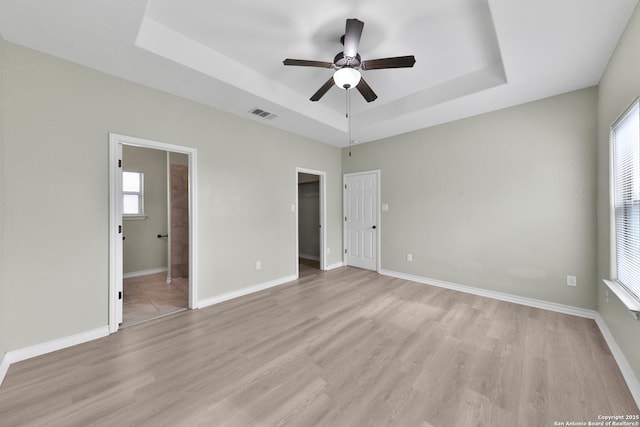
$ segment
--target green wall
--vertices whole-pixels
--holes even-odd
[[[382,269],[541,300],[590,309],[594,308],[596,225],[595,205],[596,131],[597,89],[591,88],[354,147],[351,158],[343,149],[343,173],[381,169],[381,204],[389,204],[389,210],[380,214]],[[566,286],[566,275],[577,275],[578,287]],[[406,253],[413,254],[413,263],[406,260]]]
[[[599,84],[598,123],[598,256],[598,278],[612,278],[614,267],[611,262],[611,237],[610,228],[611,224],[610,205],[609,132],[611,124],[616,120],[640,93],[640,5],[635,10]],[[640,322],[634,319],[613,293],[609,292],[608,304],[605,300],[606,286],[600,281],[597,281],[597,306],[599,311],[638,379],[640,379]]]
[[[11,325],[8,336],[0,344],[9,351],[106,326],[108,322],[108,237],[109,233],[108,136],[110,132],[196,148],[198,152],[198,297],[202,300],[293,275],[296,271],[295,213],[290,209],[296,198],[296,167],[326,171],[327,177],[327,246],[332,249],[328,264],[341,262],[342,232],[341,164],[339,149],[120,79],[6,42],[4,56],[4,173],[11,178],[3,203],[6,252],[4,274],[6,288],[2,300],[10,302],[3,309],[6,323]],[[255,270],[255,260],[262,260],[262,270]]]

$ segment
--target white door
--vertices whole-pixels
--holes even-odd
[[[168,285],[172,283],[172,236],[173,236],[172,229],[172,194],[171,187],[172,189],[171,172],[171,151],[166,151],[166,163],[167,183],[166,187],[167,195],[167,274],[166,281]]]
[[[379,171],[345,175],[345,188],[344,201],[345,223],[345,264],[377,271],[378,255],[378,183]]]
[[[111,218],[110,218],[112,234],[110,248],[110,273],[112,285],[110,287],[111,292],[110,299],[110,332],[114,332],[118,330],[118,326],[123,320],[123,225],[122,216],[123,208],[122,185],[122,144],[112,139],[110,145],[111,169],[110,167],[111,207]]]

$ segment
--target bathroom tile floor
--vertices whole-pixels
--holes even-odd
[[[166,284],[166,273],[159,273],[150,275],[124,279],[123,284],[124,293],[123,312],[123,323],[119,326],[122,328],[187,309],[188,305],[188,290],[189,282],[188,278],[173,278],[171,284]]]

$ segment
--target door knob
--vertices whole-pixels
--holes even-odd
[[[374,226],[371,228],[376,229],[376,225],[372,225]]]

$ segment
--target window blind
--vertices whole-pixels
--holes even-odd
[[[617,282],[632,294],[640,302],[640,104],[636,102],[612,127],[613,157],[613,174],[614,194],[616,257]]]

